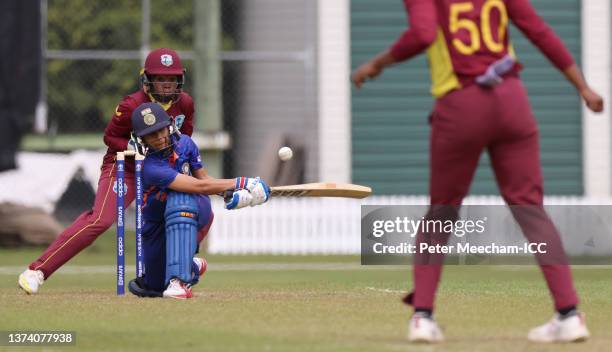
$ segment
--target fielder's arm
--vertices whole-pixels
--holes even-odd
[[[127,149],[130,136],[132,129],[130,116],[133,110],[132,103],[125,98],[116,108],[114,113],[105,130],[103,139],[105,144],[112,149],[119,151],[123,151]]]
[[[410,25],[394,43],[389,49],[383,51],[367,62],[358,67],[352,74],[351,79],[356,88],[361,88],[365,81],[373,79],[380,75],[386,67],[402,61],[407,60],[427,49],[435,40],[437,35],[437,17],[433,1],[429,0],[404,0],[405,8],[408,14],[408,21]]]
[[[598,113],[603,111],[604,106],[604,102],[602,97],[593,90],[588,85],[583,76],[580,70],[576,64],[574,64],[564,70],[563,72],[568,81],[572,83],[582,98],[585,102],[588,108],[594,112]]]
[[[603,109],[603,99],[594,91],[590,88],[584,79],[580,70],[576,64],[567,48],[546,22],[539,16],[528,0],[516,0],[506,2],[508,13],[513,22],[525,35],[565,76],[574,86],[585,102],[588,108],[595,112],[601,112]]]

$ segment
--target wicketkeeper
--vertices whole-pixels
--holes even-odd
[[[427,50],[432,78],[432,93],[437,99],[430,118],[431,125],[430,202],[429,219],[456,219],[457,211],[468,191],[481,154],[487,149],[501,194],[507,203],[512,206],[513,214],[529,242],[545,242],[552,251],[550,256],[536,256],[554,301],[555,315],[549,322],[530,331],[527,338],[537,342],[567,342],[585,340],[589,335],[583,315],[577,311],[578,297],[574,288],[570,270],[558,233],[543,209],[543,183],[540,164],[538,126],[519,76],[521,65],[517,63],[509,36],[510,19],[573,84],[589,109],[598,112],[603,110],[603,99],[588,86],[569,52],[548,25],[541,19],[527,0],[404,0],[410,26],[391,47],[357,69],[351,78],[358,88],[368,79],[376,78],[386,66],[406,60]],[[414,341],[437,342],[443,340],[443,335],[433,317],[434,301],[442,270],[442,256],[415,255],[413,291],[404,300],[416,309],[409,326],[409,338]],[[417,234],[417,243],[446,244],[448,234]]]
[[[190,137],[180,134],[168,115],[160,105],[153,103],[145,103],[136,108],[131,116],[137,150],[145,156],[143,168],[143,247],[145,267],[145,276],[129,282],[129,291],[138,296],[159,296],[184,299],[192,297],[191,286],[198,282],[199,277],[205,272],[207,264],[205,259],[194,257],[213,220],[213,215],[209,195],[228,192],[225,205],[226,209],[236,209],[263,204],[269,199],[270,190],[263,180],[256,178],[216,179],[208,175],[206,170],[203,166],[198,148]]]

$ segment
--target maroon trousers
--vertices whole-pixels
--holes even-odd
[[[54,240],[41,256],[29,265],[29,269],[42,271],[46,279],[69,260],[91,244],[99,236],[111,227],[116,219],[116,182],[115,163],[103,164],[93,208],[83,213]],[[126,209],[135,199],[135,178],[133,172],[125,171],[125,181],[127,188],[124,201]],[[211,224],[207,224],[198,234],[198,242],[201,242],[208,232]]]
[[[431,118],[431,147],[430,200],[432,205],[429,215],[434,216],[436,206],[460,206],[468,191],[482,152],[486,149],[489,153],[496,180],[502,196],[507,204],[526,207],[513,207],[513,214],[524,234],[530,242],[546,242],[553,257],[549,258],[538,256],[538,261],[557,309],[577,305],[578,299],[573,284],[570,269],[557,230],[543,210],[543,184],[539,154],[539,135],[536,121],[531,110],[525,90],[519,78],[510,77],[490,90],[474,85],[452,92],[437,100]],[[414,289],[405,301],[417,308],[432,309],[442,269],[440,256],[433,258],[426,254],[419,254],[414,257]],[[420,242],[445,244],[449,236],[435,236],[419,233],[416,240],[417,248]],[[442,210],[442,217],[450,218],[454,215]]]

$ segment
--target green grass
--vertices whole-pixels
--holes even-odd
[[[202,283],[195,287],[196,299],[181,301],[114,296],[114,267],[113,235],[107,234],[93,246],[78,256],[49,280],[38,296],[26,296],[16,288],[16,273],[42,251],[38,248],[0,249],[0,330],[69,330],[77,332],[77,346],[63,349],[82,350],[144,351],[158,350],[253,351],[607,351],[612,344],[612,317],[611,269],[604,267],[574,267],[574,275],[593,338],[584,344],[541,346],[528,343],[525,338],[528,329],[547,320],[552,314],[551,300],[537,268],[525,266],[447,266],[437,301],[437,319],[444,328],[448,342],[438,346],[411,345],[405,339],[406,325],[410,310],[400,302],[401,293],[410,288],[410,271],[408,267],[361,267],[356,256],[207,256],[210,269]],[[128,262],[133,261],[133,251],[128,247]],[[96,268],[98,273],[78,273]],[[44,350],[59,350],[56,346]],[[22,347],[13,350],[28,350]]]

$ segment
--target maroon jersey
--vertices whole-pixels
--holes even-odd
[[[574,61],[571,55],[560,40],[547,24],[541,19],[527,0],[404,0],[404,4],[409,16],[410,28],[390,47],[391,55],[398,61],[406,60],[427,49],[432,79],[432,95],[439,97],[454,89],[458,89],[474,83],[475,77],[484,73],[490,64],[508,54],[516,57],[509,37],[508,24],[510,19],[527,37],[558,69],[563,70],[572,65]],[[521,65],[516,65],[510,74],[517,74]]]
[[[108,147],[107,152],[103,160],[103,164],[114,163],[117,152],[126,151],[132,129],[131,118],[133,110],[143,103],[152,101],[144,91],[140,90],[139,91],[125,97],[117,107],[111,120],[105,129],[104,142]],[[182,92],[176,102],[162,105],[173,120],[183,114],[184,121],[180,129],[181,133],[191,136],[193,131],[193,122],[194,106],[192,97],[186,93]],[[134,162],[126,162],[126,171],[133,171],[134,167]]]

